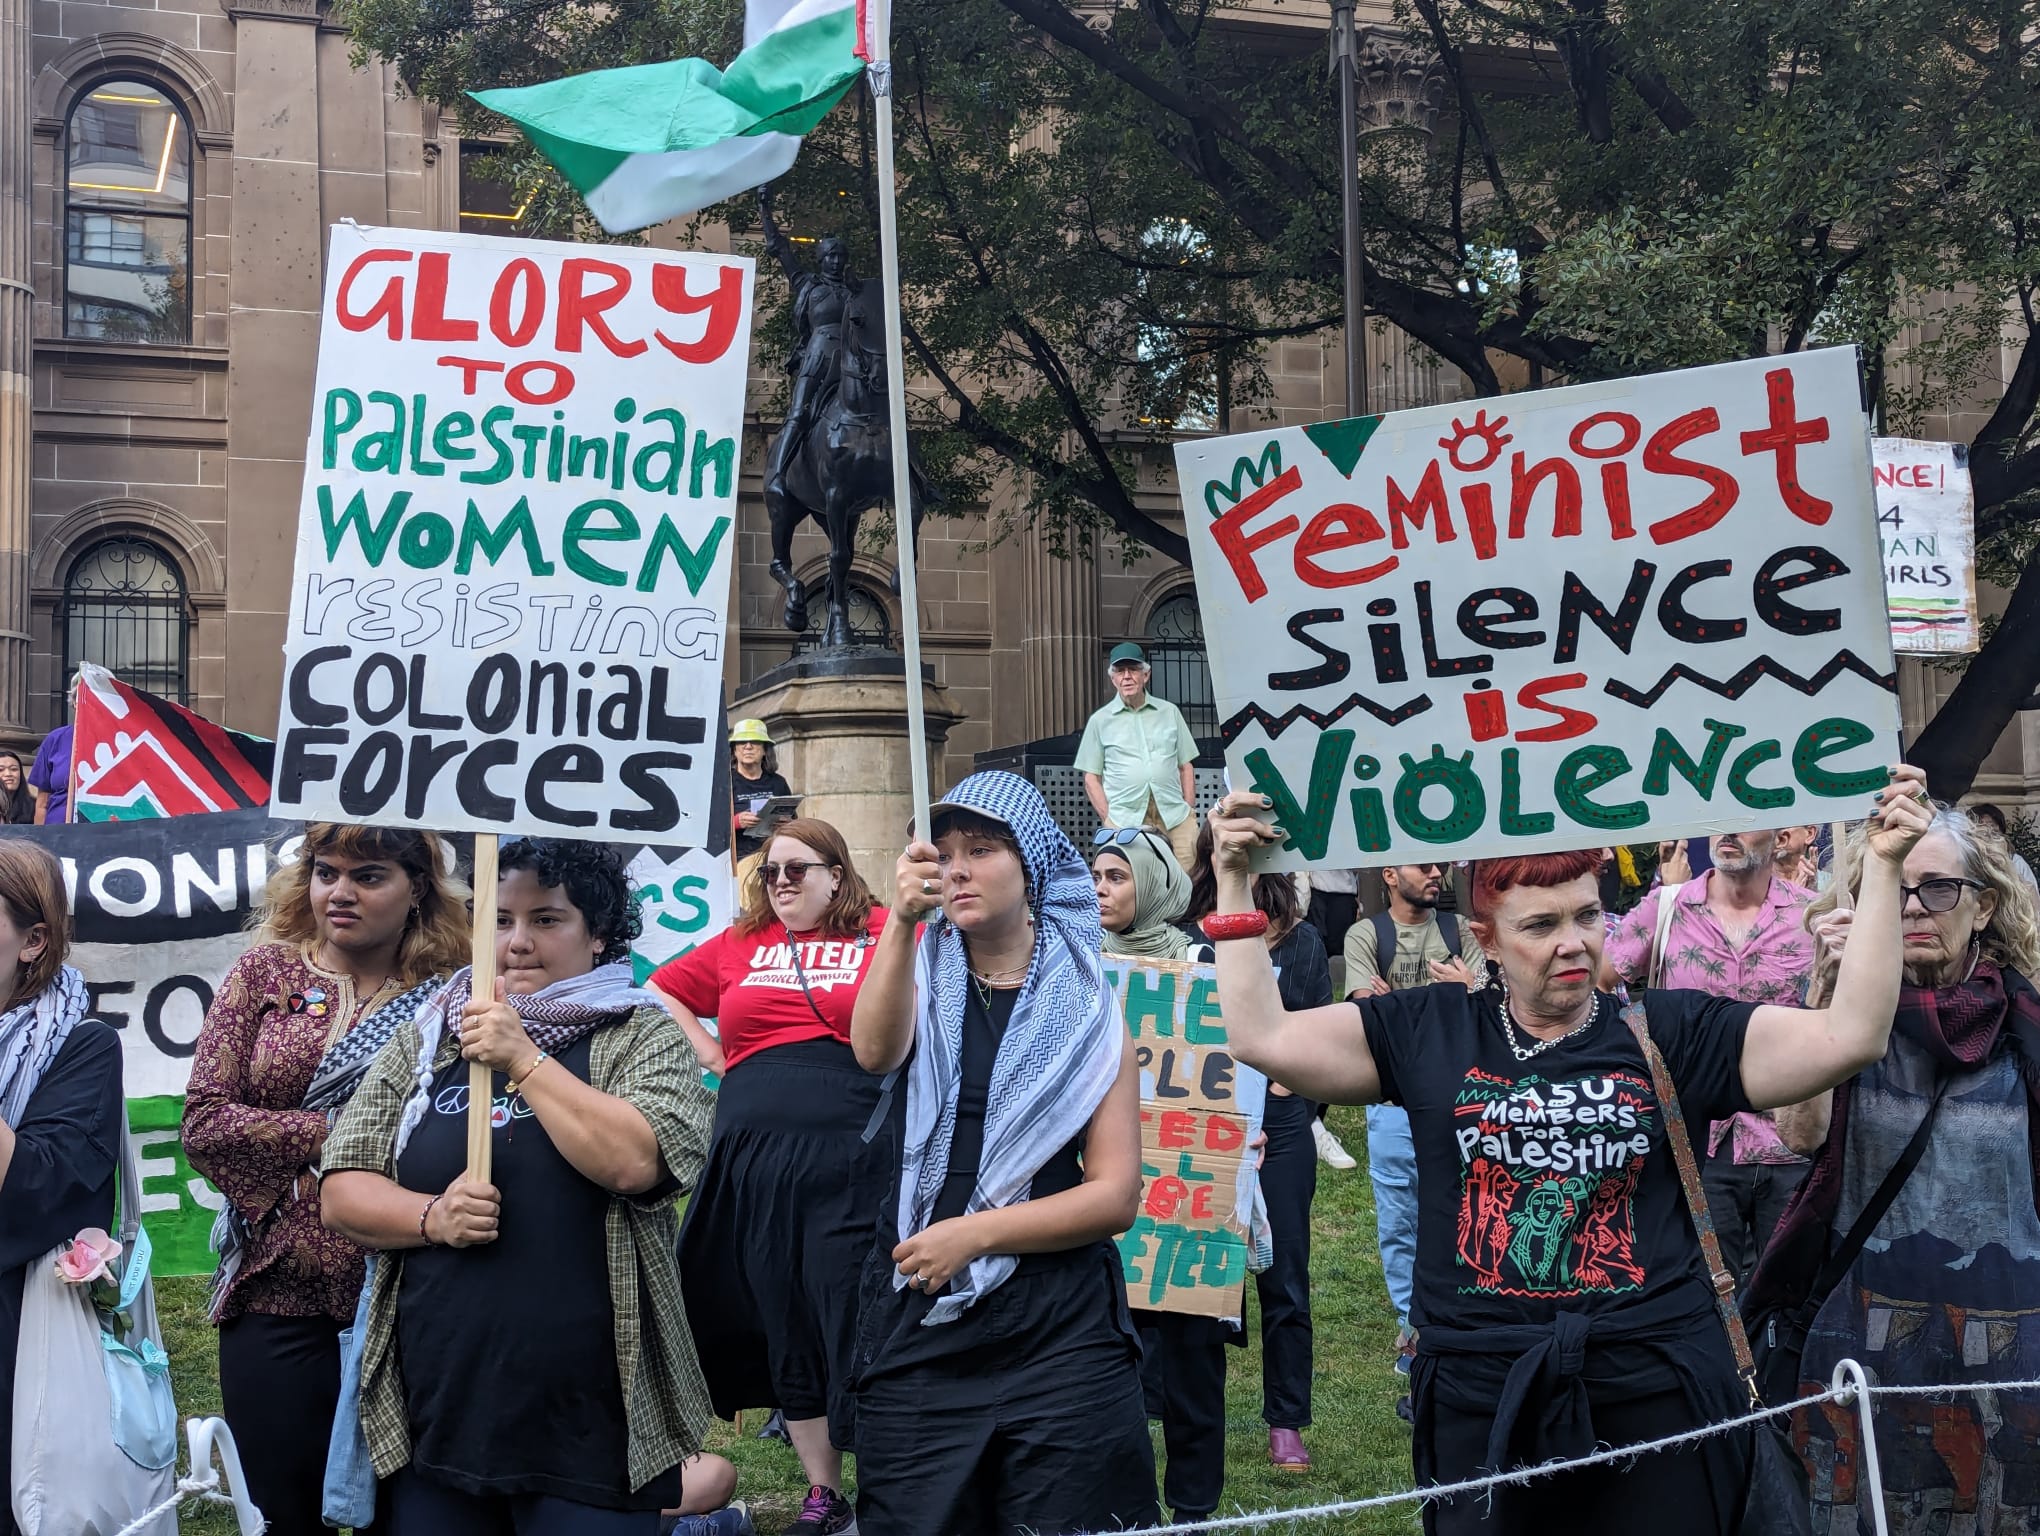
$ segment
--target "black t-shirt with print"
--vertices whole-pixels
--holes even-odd
[[[1360,1001],[1368,1043],[1380,1073],[1385,1099],[1409,1110],[1415,1147],[1419,1209],[1413,1323],[1465,1328],[1544,1321],[1561,1311],[1593,1313],[1612,1306],[1656,1301],[1685,1286],[1695,1311],[1711,1309],[1712,1295],[1643,1053],[1612,999],[1602,996],[1594,1023],[1528,1062],[1518,1062],[1507,1043],[1495,993],[1439,984]],[[1671,1073],[1689,1129],[1749,1108],[1741,1086],[1740,1059],[1753,1005],[1691,991],[1650,991],[1646,1000],[1648,1025]]]

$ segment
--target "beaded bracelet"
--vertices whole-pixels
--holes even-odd
[[[1240,913],[1212,914],[1203,919],[1200,926],[1208,938],[1218,941],[1261,937],[1269,930],[1269,920],[1266,914],[1258,910]]]
[[[506,1086],[506,1097],[514,1098],[520,1095],[523,1086],[546,1060],[551,1059],[549,1051],[541,1049],[529,1067],[519,1078],[511,1079]]]
[[[426,1227],[430,1212],[443,1197],[436,1193],[429,1198],[426,1205],[421,1212],[418,1224],[418,1235],[430,1246],[433,1241],[427,1236]]]

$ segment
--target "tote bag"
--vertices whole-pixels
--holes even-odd
[[[84,1287],[74,1287],[57,1276],[58,1247],[31,1265],[25,1278],[14,1390],[12,1510],[24,1536],[114,1536],[138,1516],[173,1495],[176,1478],[176,1414],[149,1272],[150,1244],[139,1223],[140,1183],[123,1108],[119,1197],[124,1258],[121,1305],[134,1324],[121,1339],[103,1329]],[[174,1508],[149,1523],[142,1536],[175,1536],[178,1526]]]

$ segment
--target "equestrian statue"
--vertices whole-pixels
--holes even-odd
[[[793,290],[794,349],[784,365],[794,382],[785,422],[767,457],[764,491],[772,538],[771,574],[786,592],[784,623],[790,631],[807,629],[808,593],[792,568],[792,534],[810,516],[823,528],[830,546],[824,648],[843,648],[852,643],[848,617],[849,579],[859,517],[868,508],[893,501],[893,476],[888,417],[888,382],[883,340],[883,295],[880,283],[855,278],[843,240],[831,234],[819,242],[817,271],[805,268],[773,218],[769,189],[760,189],[760,209],[767,252],[778,261]],[[917,470],[910,469],[912,530],[916,540],[926,506],[939,499]]]

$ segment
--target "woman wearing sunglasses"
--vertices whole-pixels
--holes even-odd
[[[843,1448],[851,1444],[850,1379],[860,1270],[890,1174],[892,1141],[880,1107],[880,1082],[860,1069],[849,1045],[852,1012],[887,917],[855,870],[841,832],[824,821],[799,817],[780,826],[770,840],[740,917],[728,930],[658,969],[650,980],[710,1071],[721,1074],[713,1143],[681,1233],[682,1286],[715,1413],[728,1419],[745,1408],[779,1408],[810,1488],[791,1532],[828,1536],[852,1525],[852,1509],[842,1494]]]
[[[1907,856],[1901,881],[1904,981],[1883,1060],[1804,1108],[1780,1113],[1780,1135],[1814,1156],[1814,1166],[1757,1269],[1744,1310],[1806,1337],[1797,1375],[1801,1392],[1825,1387],[1838,1360],[1859,1359],[1883,1386],[1949,1385],[2035,1377],[2040,1350],[2040,1144],[2033,1135],[2040,1103],[2040,997],[2029,980],[2040,954],[2034,902],[2004,839],[1961,812],[1938,806],[1928,830]],[[2002,1521],[2040,1474],[2040,1400],[2033,1395],[1953,1393],[1945,1397],[1879,1397],[1874,1433],[1884,1448],[1885,1523],[1895,1536],[1945,1528],[1945,1489],[2004,1488]],[[1861,1464],[1856,1415],[1802,1411],[1794,1432],[1812,1473],[1815,1529],[1871,1529],[1872,1511],[1853,1508],[1862,1479],[1837,1478],[1833,1469]],[[1808,907],[1808,921],[1823,944],[1814,984],[1831,993],[1865,866],[1861,828],[1842,850],[1837,881]],[[1877,1199],[1888,1177],[1897,1181],[1889,1201]]]

